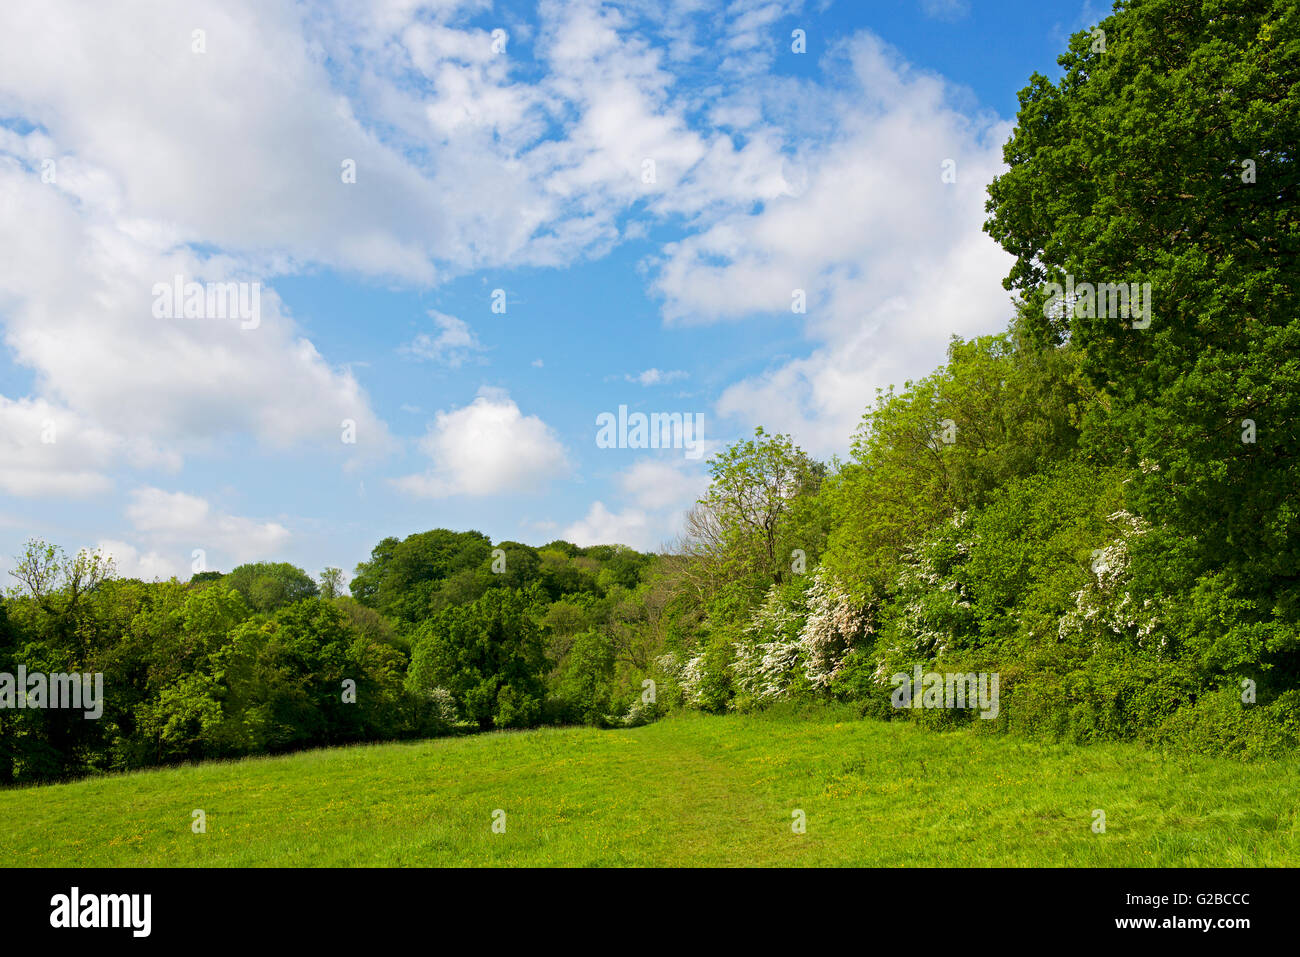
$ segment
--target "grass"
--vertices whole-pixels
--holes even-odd
[[[554,729],[315,751],[290,756],[203,764],[0,792],[0,854],[10,866],[397,866],[462,865],[1265,866],[1300,865],[1297,810],[1300,758],[1248,764],[1223,759],[1171,757],[1133,745],[1069,746],[966,731],[938,733],[903,723],[879,723],[823,712],[812,716],[684,716],[629,730]],[[206,811],[207,833],[191,833],[192,810]],[[1106,811],[1106,833],[1092,832],[1094,808]],[[791,830],[796,808],[806,814],[806,833]],[[495,810],[505,811],[505,834],[491,830]]]

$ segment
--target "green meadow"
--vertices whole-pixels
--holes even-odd
[[[940,733],[906,724],[860,720],[846,710],[815,713],[676,717],[633,729],[551,728],[305,752],[287,756],[200,764],[0,791],[0,855],[15,866],[656,866],[823,865],[880,866],[1294,866],[1300,863],[1296,797],[1300,790],[1300,759],[1251,762],[1167,755],[1132,744],[1073,746],[965,730]],[[193,810],[206,813],[206,834],[192,832]],[[1105,811],[1105,833],[1094,833],[1094,810]]]

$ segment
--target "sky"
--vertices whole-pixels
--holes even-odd
[[[766,0],[503,4],[470,0],[292,3],[277,0],[112,4],[8,0],[0,40],[0,578],[29,538],[109,552],[120,574],[149,580],[262,560],[353,570],[379,540],[439,527],[482,530],[496,541],[618,543],[652,551],[673,542],[685,511],[708,485],[708,455],[762,427],[789,434],[815,457],[843,456],[876,389],[925,375],[942,362],[949,339],[1002,331],[1011,315],[1007,256],[982,230],[986,184],[999,173],[1021,90],[1035,70],[1055,79],[1067,37],[1106,16],[1101,3],[945,0],[833,3]],[[699,425],[649,449],[636,429],[638,412]]]

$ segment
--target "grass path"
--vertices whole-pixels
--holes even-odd
[[[1249,764],[1209,758],[1171,758],[1136,746],[1108,745],[1081,748],[964,731],[940,734],[904,724],[840,719],[830,714],[811,717],[688,716],[630,730],[553,729],[309,752],[299,755],[190,766],[0,792],[0,853],[11,866],[686,865],[825,865],[1300,866],[1300,758]],[[191,812],[198,807],[207,813],[207,834],[191,833]],[[1106,833],[1092,833],[1093,809],[1106,811]],[[492,833],[492,814],[505,810],[506,833]],[[796,808],[806,813],[806,834],[790,828]]]

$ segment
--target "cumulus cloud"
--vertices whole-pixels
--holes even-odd
[[[136,533],[144,537],[152,544],[182,546],[187,549],[203,549],[235,564],[268,558],[282,548],[290,538],[290,531],[278,522],[261,522],[214,509],[206,499],[181,492],[168,492],[152,486],[133,490],[126,514]]]
[[[599,500],[592,504],[586,516],[565,528],[562,538],[582,547],[598,544],[621,544],[640,549],[654,547],[647,544],[655,537],[646,513],[638,509],[627,509],[617,513],[612,512]]]
[[[546,72],[526,78],[518,58],[494,51],[491,31],[459,23],[478,3],[388,4],[374,12],[336,3],[311,12],[286,0],[198,0],[183,7],[148,3],[131,9],[18,0],[7,7],[7,28],[0,37],[0,99],[8,114],[33,118],[71,157],[93,158],[121,216],[168,225],[179,242],[203,243],[294,264],[321,263],[360,273],[431,284],[444,276],[496,265],[562,265],[606,249],[619,238],[618,214],[640,201],[679,211],[718,201],[724,189],[747,203],[754,177],[778,182],[754,160],[771,159],[774,143],[762,137],[738,150],[726,136],[694,131],[686,116],[694,104],[670,95],[678,77],[664,66],[662,51],[641,35],[642,17],[591,1],[541,4],[533,56]],[[777,6],[736,3],[724,26],[735,58],[753,63]],[[643,182],[645,160],[655,162],[654,183]],[[713,185],[703,193],[688,186],[702,175]]]
[[[505,391],[484,387],[469,405],[447,412],[439,412],[419,445],[432,462],[426,473],[405,476],[392,482],[401,490],[416,497],[439,498],[457,495],[484,496],[538,489],[550,480],[570,474],[571,468],[564,447],[552,429],[537,416],[525,416]]]
[[[0,255],[9,265],[0,275],[0,321],[15,362],[35,370],[39,398],[21,399],[30,408],[61,409],[86,441],[67,445],[97,467],[109,467],[116,451],[118,463],[177,465],[182,454],[206,448],[223,436],[249,434],[275,447],[307,442],[339,450],[340,422],[351,418],[366,441],[358,447],[378,452],[386,445],[387,434],[351,372],[331,366],[296,328],[277,297],[245,260],[217,254],[199,255],[159,224],[115,218],[99,170],[73,158],[60,161],[57,181],[42,184],[34,162],[53,146],[36,133],[23,136],[0,130],[0,192],[8,199],[0,208]],[[178,275],[184,283],[242,283],[248,304],[258,306],[256,323],[235,318],[184,318],[175,305],[167,317],[160,290],[173,288]]]
[[[667,223],[679,236],[643,263],[669,325],[783,314],[805,335],[807,352],[720,388],[718,414],[788,432],[815,454],[841,450],[876,388],[922,373],[941,360],[949,336],[995,330],[1006,320],[1005,255],[982,234],[984,186],[998,169],[1007,125],[969,110],[960,91],[910,67],[881,40],[862,32],[830,50],[818,79],[767,74],[800,1],[736,0],[724,6],[636,1],[615,7],[592,0],[540,3],[536,29],[502,13],[511,47],[499,54],[490,31],[467,21],[492,7],[485,0],[328,2],[310,10],[287,0],[235,0],[119,7],[14,0],[0,35],[0,116],[23,118],[0,126],[0,315],[12,361],[35,374],[29,396],[0,396],[0,488],[15,496],[103,494],[121,467],[171,469],[228,439],[251,435],[270,448],[302,443],[351,453],[385,450],[391,440],[358,380],[306,338],[275,291],[275,280],[320,267],[424,288],[481,268],[572,265]],[[430,468],[394,481],[413,496],[487,495],[527,490],[572,470],[554,431],[502,393],[484,389],[470,405],[438,413],[421,444]],[[691,497],[692,472],[669,474],[659,462],[635,467],[574,528],[658,545]],[[201,282],[260,282],[260,323],[154,316],[154,287],[180,276]],[[404,347],[410,354],[456,368],[483,348],[462,319],[432,311],[433,326]],[[270,525],[224,516],[261,548],[278,547]],[[626,377],[648,387],[684,377],[684,371],[651,368]],[[961,15],[966,0],[921,0],[930,15]],[[358,446],[338,442],[342,422],[354,424]],[[157,500],[179,519],[197,505]],[[197,527],[222,529],[221,514],[208,510]],[[153,539],[130,559],[151,568]],[[57,443],[41,439],[46,421],[57,422]],[[808,311],[790,312],[796,289]],[[948,159],[957,181],[940,180]]]
[[[542,74],[523,79],[516,59],[495,52],[490,31],[458,25],[482,3],[327,5],[312,15],[290,2],[238,0],[124,9],[20,0],[6,8],[7,30],[0,32],[0,109],[24,122],[0,127],[0,253],[9,265],[0,277],[0,320],[14,361],[36,372],[37,395],[109,436],[108,445],[152,443],[170,458],[210,449],[222,437],[251,434],[272,446],[316,441],[337,449],[341,422],[355,422],[359,451],[383,451],[388,436],[355,378],[302,337],[272,288],[274,279],[316,265],[423,284],[485,266],[562,265],[606,251],[620,240],[619,216],[638,205],[658,216],[713,214],[781,194],[780,133],[750,129],[742,146],[723,130],[696,131],[687,116],[700,105],[676,91],[678,78],[640,29],[660,15],[662,28],[700,20],[699,11],[617,10],[593,2],[543,4],[535,39],[524,25],[511,26],[516,39],[531,39]],[[261,322],[254,330],[219,321],[159,321],[150,314],[152,289],[176,276],[203,282],[260,283]],[[459,320],[437,314],[437,332],[417,337],[410,350],[455,366],[478,348],[472,333]],[[720,22],[732,52],[752,56],[777,10],[767,4],[737,3]],[[49,482],[33,483],[29,467],[11,469],[9,487],[92,490],[111,456]]]
[[[620,474],[618,481],[620,489],[640,507],[652,510],[670,509],[685,512],[707,489],[709,478],[703,468],[688,466],[675,461],[648,459],[637,463]]]
[[[937,76],[913,71],[881,40],[863,33],[836,52],[852,86],[832,99],[838,119],[835,135],[803,152],[799,194],[777,198],[756,211],[728,214],[708,228],[667,246],[654,282],[670,322],[734,320],[757,314],[787,314],[813,344],[808,356],[782,362],[725,389],[716,407],[721,414],[795,434],[812,452],[840,451],[876,389],[917,375],[941,361],[949,337],[994,331],[1005,324],[1011,309],[999,279],[1007,270],[1007,255],[982,234],[984,187],[1001,166],[1000,146],[1009,130],[992,114],[970,118],[953,105],[962,97]],[[956,182],[944,182],[945,167],[954,170]]]
[[[134,541],[117,538],[101,538],[95,546],[113,559],[119,577],[159,580],[175,577],[183,581],[188,580],[194,571],[211,569],[226,570],[246,562],[271,560],[287,546],[293,536],[285,526],[277,522],[256,520],[228,513],[214,507],[204,498],[181,492],[170,492],[154,487],[142,487],[132,490],[126,512]]]
[[[304,41],[303,10],[289,3],[213,2],[177,6],[160,2],[113,10],[106,6],[19,1],[6,7],[7,28],[0,37],[0,94],[11,112],[37,119],[57,142],[82,157],[92,157],[116,189],[123,214],[172,225],[179,240],[274,252],[371,271],[430,279],[428,226],[416,229],[416,221],[441,222],[439,202],[424,186],[418,170],[369,132],[331,87],[323,62]],[[344,184],[341,167],[349,158],[357,164],[356,184]],[[193,31],[203,30],[201,53]]]
[[[114,485],[108,471],[116,461],[174,469],[178,463],[175,457],[161,452],[145,439],[120,435],[103,428],[63,406],[40,399],[12,400],[0,395],[0,489],[11,495],[25,497],[86,497],[107,491]]]
[[[566,527],[563,537],[581,546],[604,543],[619,543],[644,551],[658,550],[669,546],[682,530],[685,513],[707,489],[710,478],[700,465],[677,460],[643,459],[619,474],[616,483],[624,501],[621,508],[612,509],[602,501],[594,501],[584,516]]]
[[[182,581],[187,581],[191,575],[191,564],[178,552],[161,553],[153,550],[144,551],[128,542],[105,538],[96,544],[97,549],[111,558],[117,577],[139,579],[145,581],[166,580],[174,577]]]

